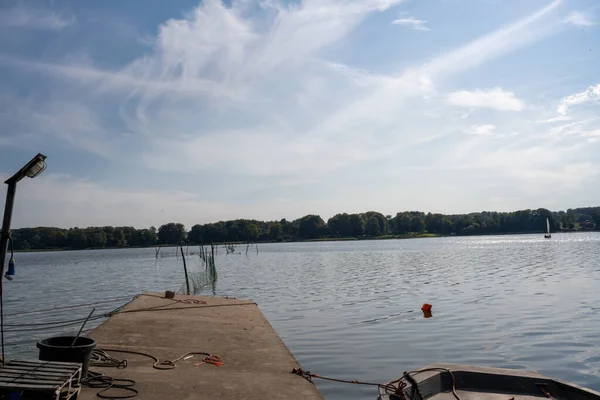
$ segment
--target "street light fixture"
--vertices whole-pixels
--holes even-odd
[[[25,177],[34,178],[43,172],[46,168],[45,155],[39,153],[15,174],[7,180],[5,182],[8,186],[2,226],[0,234],[0,297],[3,292],[2,279],[6,258],[7,246],[10,239],[10,227],[12,218],[12,214],[17,183]],[[14,262],[11,257],[9,271],[5,277],[10,280],[12,275],[14,275]]]
[[[4,345],[3,301],[3,280],[2,276],[4,271],[8,241],[11,245],[11,258],[9,261],[9,268],[5,277],[10,280],[15,273],[14,262],[12,255],[13,248],[10,236],[10,228],[17,183],[25,177],[35,178],[46,169],[45,155],[39,153],[15,174],[4,182],[8,185],[2,227],[0,234],[0,330],[1,352],[1,363],[3,366],[5,362]]]

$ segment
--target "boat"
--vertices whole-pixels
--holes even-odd
[[[475,399],[496,400],[526,400],[547,398],[553,400],[561,399],[578,400],[595,400],[600,399],[600,393],[580,386],[544,376],[530,371],[483,367],[455,364],[437,363],[416,371],[406,372],[401,378],[386,385],[380,386],[378,400],[471,400]]]
[[[550,229],[550,225],[549,220],[550,219],[546,218],[547,228],[547,234],[544,235],[544,238],[549,239],[551,238]]]

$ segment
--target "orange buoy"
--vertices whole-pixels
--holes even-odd
[[[424,303],[422,306],[421,310],[425,312],[426,311],[431,311],[432,307],[432,305],[427,303]]]

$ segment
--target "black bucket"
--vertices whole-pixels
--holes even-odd
[[[39,351],[39,360],[46,361],[69,362],[82,363],[82,378],[87,376],[91,355],[93,350],[96,346],[96,341],[90,338],[84,337],[78,337],[73,347],[70,347],[76,336],[59,336],[40,340],[37,344]]]

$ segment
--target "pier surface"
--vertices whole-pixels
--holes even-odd
[[[219,355],[225,364],[220,367],[206,363],[195,365],[202,362],[204,356],[199,355],[176,362],[177,367],[169,370],[160,370],[153,368],[153,360],[143,356],[106,351],[113,357],[127,360],[127,367],[122,369],[90,366],[90,370],[103,373],[114,378],[134,379],[139,399],[152,400],[176,399],[180,400],[195,399],[288,399],[323,400],[322,396],[310,382],[291,373],[292,369],[300,366],[261,312],[256,304],[248,300],[224,298],[176,295],[175,300],[163,298],[164,294],[148,293],[140,296],[87,335],[97,341],[97,349],[114,349],[149,353],[161,360],[173,360],[187,352],[203,352]],[[80,400],[97,400],[96,394],[100,389],[83,387]],[[114,396],[130,394],[117,389],[111,389]]]

